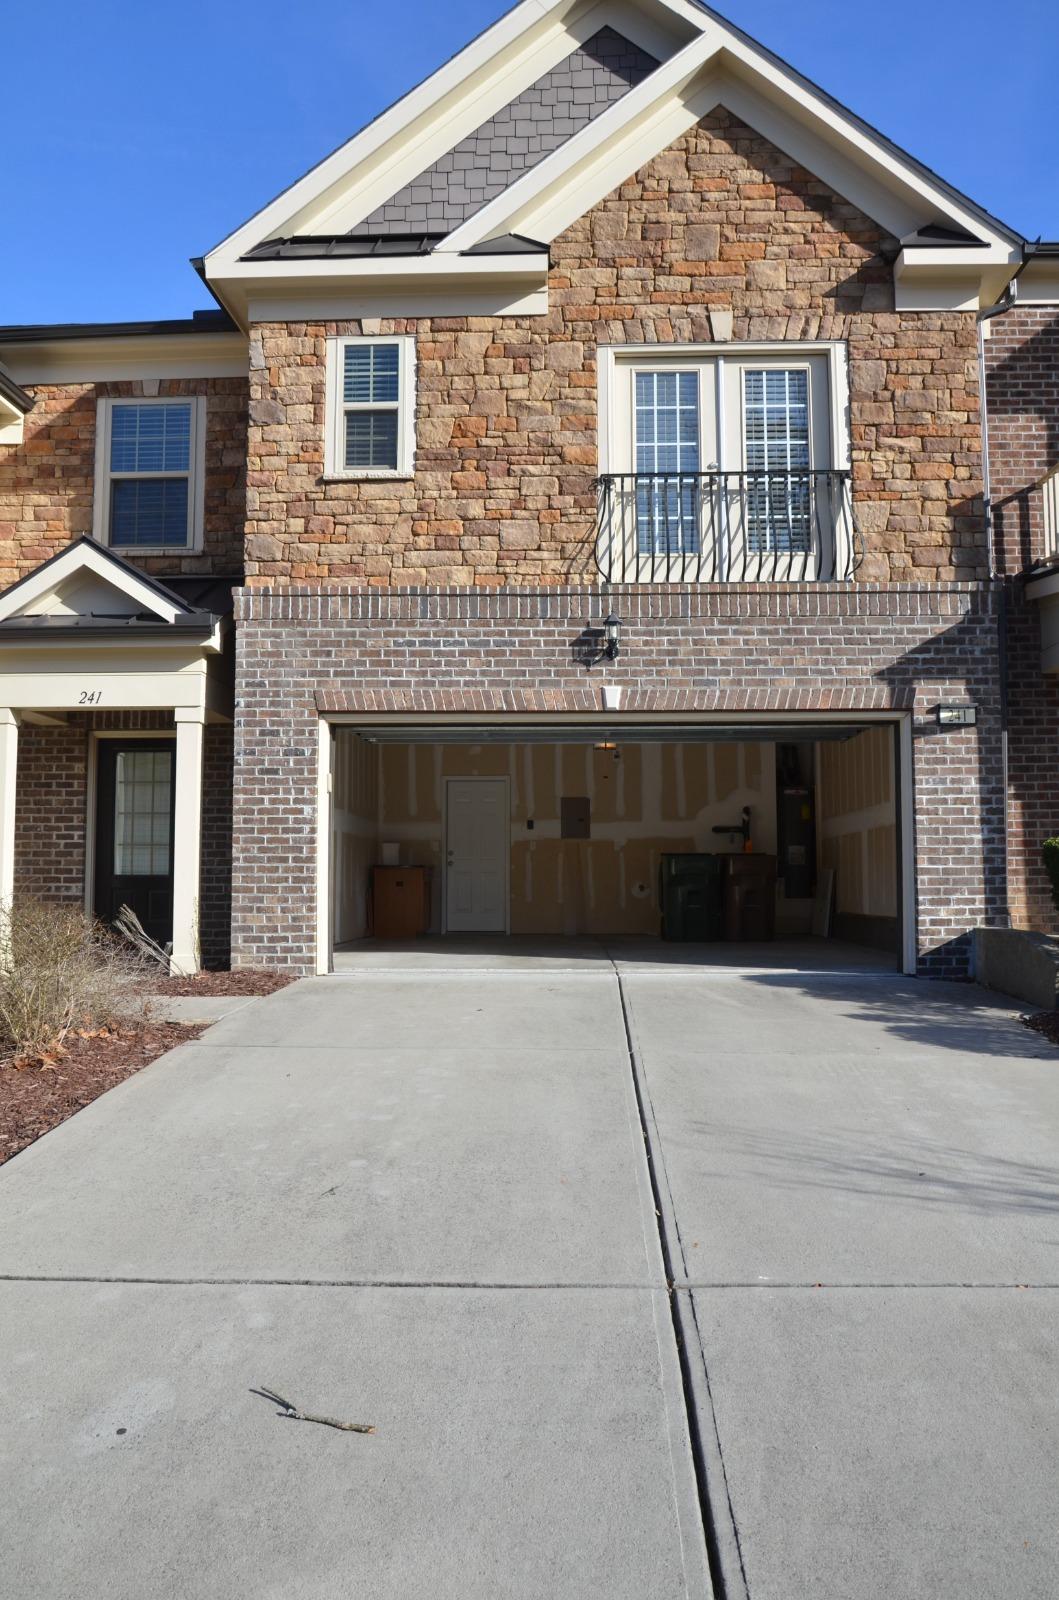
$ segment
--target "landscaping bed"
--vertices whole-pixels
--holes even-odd
[[[203,1026],[146,1021],[123,1029],[86,1030],[68,1034],[62,1046],[16,1064],[12,1059],[0,1061],[0,1164],[168,1050],[202,1034]]]
[[[1024,1016],[1020,1019],[1025,1026],[1041,1034],[1054,1045],[1059,1046],[1059,1010],[1048,1010]]]
[[[145,987],[154,995],[180,997],[260,996],[274,993],[294,981],[293,975],[276,969],[241,968],[229,971],[205,971],[189,976],[165,976],[151,977]]]

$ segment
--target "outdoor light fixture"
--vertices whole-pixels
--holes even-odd
[[[977,722],[977,707],[973,705],[945,705],[939,704],[936,708],[936,722],[939,730],[949,728],[975,726]]]
[[[622,622],[612,611],[607,617],[603,625],[604,641],[604,648],[603,653],[607,659],[614,660],[619,656]]]

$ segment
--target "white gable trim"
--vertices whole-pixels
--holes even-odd
[[[0,596],[0,622],[18,616],[39,613],[48,597],[79,573],[90,573],[123,595],[140,611],[146,611],[171,624],[187,610],[175,602],[169,602],[150,584],[141,580],[93,542],[81,541],[30,574]]]
[[[250,248],[270,237],[328,227],[337,232],[352,226],[520,92],[608,21],[631,34],[643,48],[666,52],[704,22],[704,13],[686,0],[528,0],[517,6],[435,72],[207,253],[205,261],[206,278],[223,275]],[[355,208],[345,204],[354,183],[361,199]]]
[[[1019,260],[1021,242],[975,208],[956,201],[947,186],[931,181],[916,164],[903,159],[799,80],[717,23],[452,232],[438,249],[457,253],[504,233],[517,232],[549,242],[574,220],[721,102],[852,201],[899,236],[926,220],[944,220],[981,238],[1007,261]]]

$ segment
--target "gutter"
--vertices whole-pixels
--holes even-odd
[[[985,323],[1012,310],[1018,302],[1018,281],[1035,253],[1036,245],[1022,245],[1022,259],[1003,296],[997,303],[976,312],[976,327],[982,433],[983,475],[983,503],[988,549],[989,581],[997,584],[997,657],[998,663],[1004,853],[1002,878],[1001,927],[1011,928],[1011,907],[1009,873],[1010,851],[1009,695],[1008,690],[1008,599],[1006,583],[998,570],[991,479],[988,398],[984,327]]]

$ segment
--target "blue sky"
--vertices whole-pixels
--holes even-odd
[[[11,6],[4,20],[6,159],[0,167],[0,323],[178,317],[211,302],[188,264],[495,19],[503,0],[346,0],[187,0],[177,8],[120,0]],[[983,0],[889,0],[884,8],[825,0],[731,0],[721,11],[998,216],[1032,237],[1059,238],[1059,162],[1056,158],[1054,87],[1059,67],[1059,8],[1054,0],[1021,0],[1000,10]]]

